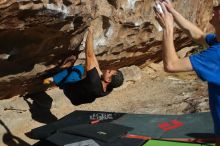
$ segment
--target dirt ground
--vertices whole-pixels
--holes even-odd
[[[209,110],[208,105],[207,88],[206,84],[197,78],[194,72],[177,74],[168,74],[164,72],[161,64],[153,64],[144,68],[140,71],[141,75],[140,80],[128,80],[124,86],[105,97],[96,99],[96,101],[90,104],[86,104],[78,106],[73,106],[67,98],[63,95],[62,91],[57,88],[53,88],[44,93],[34,95],[25,97],[16,97],[9,99],[0,101],[0,138],[0,146],[29,146],[37,141],[28,138],[25,133],[41,125],[52,122],[68,114],[75,110],[84,110],[107,111],[133,113],[169,114],[180,114],[207,111]]]

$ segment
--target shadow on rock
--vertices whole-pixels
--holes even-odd
[[[6,133],[3,134],[2,141],[8,146],[32,146],[20,138],[16,136],[15,137],[4,123],[1,119],[0,121],[0,124],[5,128],[6,132]]]
[[[203,142],[208,142],[212,143],[215,142],[215,134],[213,133],[188,133],[187,136],[193,137],[195,140],[192,142],[200,142],[205,143]]]
[[[32,115],[32,119],[33,119],[41,123],[45,123],[45,124],[53,122],[57,120],[56,116],[53,115],[50,110],[52,106],[52,102],[53,100],[49,95],[44,92],[40,92],[38,93],[25,95],[24,99],[27,103],[28,104],[30,109],[29,109]]]

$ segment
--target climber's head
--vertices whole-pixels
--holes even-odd
[[[110,89],[116,88],[122,85],[124,80],[124,78],[122,72],[119,70],[107,70],[109,69],[103,71],[102,80],[106,83],[108,84],[108,88],[112,88]]]

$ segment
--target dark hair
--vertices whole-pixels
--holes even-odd
[[[116,88],[122,85],[124,80],[124,78],[122,72],[119,70],[117,70],[116,74],[112,75],[111,81],[109,85],[108,84],[109,88]]]

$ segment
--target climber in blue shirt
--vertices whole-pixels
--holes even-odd
[[[164,67],[165,71],[170,72],[181,72],[190,71],[194,70],[201,79],[208,82],[209,100],[210,104],[210,108],[214,123],[214,127],[216,138],[216,146],[220,146],[220,0],[218,0],[218,4],[213,7],[213,15],[210,22],[215,29],[215,34],[209,34],[207,35],[200,29],[192,23],[184,18],[181,14],[176,11],[169,0],[160,0],[160,4],[163,10],[163,13],[155,10],[156,14],[156,18],[160,24],[163,28],[163,57]],[[178,58],[174,45],[174,35],[173,37],[174,20],[185,32],[197,42],[201,44],[207,48],[207,49],[197,54],[182,59]]]

